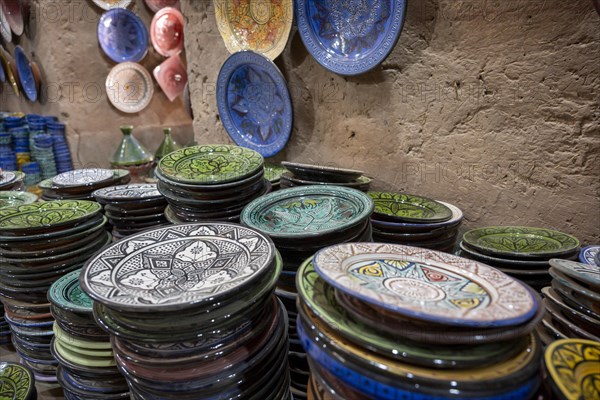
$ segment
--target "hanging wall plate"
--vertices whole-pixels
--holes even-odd
[[[295,13],[300,34],[305,46],[315,59],[325,68],[340,75],[356,75],[364,73],[374,68],[384,61],[396,45],[403,27],[407,5],[407,0],[364,0],[360,1],[336,0],[296,0],[295,5]]]
[[[0,7],[0,35],[6,43],[10,43],[12,40],[12,34],[9,22],[3,11],[2,7]]]
[[[21,36],[24,31],[24,22],[22,13],[21,4],[20,0],[2,0],[0,5],[7,21],[13,33],[17,36]]]
[[[144,58],[148,50],[148,32],[142,20],[134,13],[126,9],[119,8],[109,10],[102,15],[98,24],[97,34],[100,46],[107,56],[115,62],[139,62]]]
[[[14,51],[15,60],[21,86],[26,97],[32,102],[38,101],[38,92],[37,85],[32,67],[30,62],[22,47],[21,46],[17,46]]]
[[[141,111],[148,106],[152,98],[154,92],[154,88],[151,76],[143,66],[135,63],[128,62],[119,64],[112,69],[107,78],[106,83],[106,89],[110,102],[118,109],[123,112],[130,113],[136,113]]]

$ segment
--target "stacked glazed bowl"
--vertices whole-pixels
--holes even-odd
[[[539,291],[545,286],[549,286],[552,278],[549,273],[549,260],[553,258],[576,259],[579,252],[580,242],[574,237],[562,232],[543,228],[511,226],[491,226],[472,230],[465,233],[460,244],[460,254],[464,257],[480,261],[497,268],[529,285]]]
[[[312,255],[321,248],[334,244],[345,242],[367,242],[371,240],[371,230],[369,217],[373,209],[373,203],[367,195],[358,190],[335,186],[305,186],[282,189],[255,200],[242,211],[241,223],[270,236],[283,257],[283,270],[277,284],[276,293],[286,307],[290,321],[290,365],[292,380],[292,389],[295,397],[302,398],[306,397],[309,374],[307,359],[296,332],[295,322],[297,315],[296,303],[297,293],[295,280],[298,268],[306,258]]]
[[[94,316],[99,325],[110,334],[118,368],[126,377],[133,399],[159,398],[164,399],[231,399],[240,397],[262,399],[289,399],[287,318],[283,307],[272,292],[281,269],[281,262],[273,243],[268,237],[250,229],[227,223],[207,223],[174,225],[147,231],[126,238],[104,249],[87,263],[80,277],[81,287],[94,301]]]
[[[298,274],[298,333],[309,356],[312,384],[312,395],[319,399],[330,398],[327,393],[336,393],[343,399],[457,398],[466,399],[529,399],[538,391],[541,381],[540,373],[541,346],[533,331],[544,311],[536,294],[520,282],[486,265],[441,252],[407,246],[377,243],[348,243],[323,249],[303,264]]]
[[[312,185],[333,185],[356,189],[365,192],[369,190],[372,179],[364,175],[363,171],[334,167],[336,166],[324,166],[291,162],[286,161],[281,164],[289,171],[280,173],[280,184],[281,188]]]
[[[51,304],[50,308],[55,321],[53,328],[55,335],[51,347],[52,353],[59,364],[57,371],[57,379],[63,389],[66,399],[106,399],[129,398],[129,391],[126,381],[117,369],[110,341],[109,335],[99,328],[94,319],[92,309],[92,301],[81,289],[79,285],[80,270],[76,270],[64,276],[52,285],[48,293],[48,299]]]
[[[373,229],[373,240],[377,242],[406,245],[431,249],[448,252],[453,252],[459,228],[463,219],[463,213],[459,208],[451,204],[414,195],[401,193],[377,192],[368,192],[375,204],[375,210],[371,218]]]
[[[93,192],[101,188],[129,183],[130,179],[129,171],[123,170],[116,170],[93,168],[88,169],[81,169],[68,171],[58,175],[53,178],[42,181],[38,185],[42,190],[42,199],[47,201],[56,200],[94,200]]]
[[[213,221],[238,222],[240,214],[244,206],[256,198],[268,193],[271,189],[271,183],[264,178],[263,157],[255,151],[241,147],[225,145],[205,145],[181,149],[169,154],[161,159],[155,171],[159,190],[165,197],[169,204],[165,212],[167,219],[174,224],[190,222]]]
[[[130,184],[128,185],[111,186],[94,191],[93,195],[97,202],[103,205],[105,214],[113,228],[112,233],[114,238],[118,240],[133,234],[158,226],[167,224],[168,222],[165,217],[164,212],[167,205],[166,199],[158,190],[156,184]]]
[[[47,301],[47,292],[51,285],[63,275],[81,267],[90,256],[112,240],[105,230],[106,218],[101,215],[101,207],[98,203],[86,201],[54,201],[5,208],[0,210],[0,297],[5,307],[5,318],[9,324],[12,332],[12,339],[18,354],[34,372],[38,381],[56,380],[56,362],[50,352],[50,343],[54,333],[52,327],[54,320],[50,312],[50,306]]]

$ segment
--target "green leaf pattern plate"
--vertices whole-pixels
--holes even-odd
[[[266,179],[270,181],[272,183],[276,183],[280,181],[281,175],[287,172],[289,171],[285,168],[285,167],[271,163],[265,163],[264,166],[265,171],[264,175]]]
[[[561,232],[542,228],[507,226],[499,226],[495,227],[488,227],[476,229],[466,232],[463,237],[463,241],[467,246],[484,253],[493,255],[515,257],[544,257],[548,258],[570,253],[574,253],[579,247],[580,243],[575,237]]]
[[[252,150],[241,147],[228,145],[205,145],[186,148],[171,153],[160,160],[158,167],[159,171],[167,178],[176,182],[204,184],[210,183],[215,184],[240,180],[257,172],[263,167],[264,159],[260,154]]]
[[[314,236],[318,236],[343,230],[356,225],[368,218],[373,210],[373,203],[367,195],[357,190],[333,186],[305,186],[303,187],[290,188],[274,192],[255,200],[245,207],[240,218],[243,224],[263,232],[273,237],[284,237],[288,238]]]
[[[34,203],[38,198],[35,194],[27,192],[17,191],[0,191],[0,208],[10,207],[17,206]]]
[[[351,243],[328,247],[318,252],[314,258],[315,269],[327,282],[343,292],[379,307],[416,319],[460,326],[496,327],[516,325],[530,320],[536,313],[538,304],[526,286],[498,270],[483,264],[441,252],[408,246],[374,243]]]
[[[101,208],[99,203],[88,201],[77,201],[55,201],[31,204],[13,207],[8,207],[0,210],[0,230],[9,231],[16,231],[34,228],[50,227],[70,223],[74,223],[80,220],[88,218],[100,212]]]
[[[21,365],[12,363],[2,362],[0,365],[0,399],[15,400],[28,400],[35,387],[35,378],[29,369]]]
[[[400,221],[431,223],[448,221],[452,216],[452,210],[443,204],[427,198],[408,194],[380,192],[367,192],[373,200],[375,204],[375,214],[392,219]]]

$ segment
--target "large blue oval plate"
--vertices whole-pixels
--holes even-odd
[[[400,35],[405,20],[407,0],[298,0],[295,3],[297,23],[303,41],[308,50],[317,61],[327,69],[341,75],[356,75],[364,73],[374,68],[384,61],[393,49]]]
[[[231,55],[222,67],[218,77],[217,86],[217,97],[218,109],[225,129],[236,144],[256,151],[264,157],[272,157],[283,149],[288,141],[292,131],[293,115],[291,100],[285,79],[275,64],[267,58],[257,53],[249,51],[243,51]]]
[[[38,92],[34,75],[31,67],[30,62],[21,46],[16,46],[14,52],[14,56],[18,73],[19,78],[23,91],[28,99],[32,102],[37,101],[38,96]]]
[[[149,38],[147,29],[142,20],[134,13],[126,9],[120,8],[115,8],[105,12],[100,19],[97,33],[100,46],[109,58],[118,63],[125,62],[139,62],[147,55]]]

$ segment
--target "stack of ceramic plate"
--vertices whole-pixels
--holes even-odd
[[[580,262],[594,266],[600,268],[600,245],[590,245],[581,249],[578,257]]]
[[[272,293],[281,268],[281,261],[271,240],[258,232],[237,225],[224,223],[206,223],[169,226],[144,232],[124,239],[106,248],[87,263],[80,277],[81,287],[94,301],[94,317],[101,327],[110,334],[118,367],[126,378],[134,399],[193,399],[224,398],[289,399],[287,320],[283,307]]]
[[[548,344],[557,339],[578,338],[600,341],[600,271],[597,267],[568,260],[558,259],[551,259],[550,263],[551,267],[549,272],[553,279],[551,285],[542,289],[542,293],[545,297],[544,302],[547,312],[542,322],[538,327],[538,332],[543,342]]]
[[[158,180],[158,189],[166,198],[169,204],[165,212],[167,219],[174,224],[190,222],[214,221],[237,222],[244,206],[256,198],[268,193],[271,189],[271,183],[264,178],[263,157],[255,151],[241,147],[225,145],[204,145],[177,150],[161,159],[155,171],[155,175]]]
[[[2,208],[22,205],[34,203],[38,198],[35,194],[27,192],[17,191],[0,191],[0,209]]]
[[[81,267],[88,258],[111,241],[111,236],[105,230],[106,218],[100,214],[101,207],[98,203],[86,201],[55,201],[5,208],[0,210],[0,296],[5,306],[6,318],[10,325],[13,335],[13,342],[19,354],[42,380],[55,379],[55,368],[56,362],[50,354],[49,344],[53,334],[52,327],[53,321],[47,302],[47,292],[51,285],[63,275]]]
[[[333,167],[287,162],[282,162],[282,165],[289,171],[283,173],[280,178],[280,184],[282,188],[299,186],[314,185],[334,185],[357,189],[366,192],[369,190],[372,179],[363,175],[363,171]]]
[[[464,257],[483,262],[519,279],[539,291],[544,287],[550,285],[551,277],[548,272],[550,258],[576,259],[579,252],[579,241],[573,236],[560,232],[548,229],[527,227],[499,226],[497,227],[486,227],[472,230],[465,233],[460,244],[460,254]]]
[[[544,357],[544,365],[550,392],[547,398],[551,398],[559,400],[584,399],[600,399],[600,389],[597,384],[600,380],[600,342],[580,339],[567,339],[555,341],[546,349]]]
[[[47,201],[54,200],[94,200],[93,192],[98,189],[111,186],[126,184],[131,180],[129,172],[125,170],[100,169],[94,168],[92,169],[83,169],[68,171],[58,175],[53,178],[42,181],[38,185],[42,190],[42,199]]]
[[[17,171],[3,171],[0,177],[0,191],[21,191],[24,187],[23,181],[25,174],[21,172]]]
[[[271,163],[264,163],[264,175],[267,180],[269,180],[272,186],[272,191],[276,191],[276,190],[280,189],[280,181],[281,177],[284,173],[289,172],[286,168],[280,165],[275,164]]]
[[[48,299],[51,304],[50,308],[55,321],[53,328],[55,333],[51,349],[54,356],[60,365],[57,371],[57,378],[63,388],[66,399],[104,399],[127,398],[129,394],[128,386],[124,378],[117,369],[109,336],[96,323],[93,316],[92,301],[81,289],[79,285],[80,269],[66,275],[53,284],[48,293]]]
[[[452,252],[455,245],[458,230],[463,219],[463,212],[457,207],[448,203],[408,194],[380,192],[368,192],[375,204],[375,210],[371,218],[373,229],[373,241],[378,242],[396,244],[401,244],[448,252]]]
[[[298,274],[299,300],[298,332],[309,356],[312,378],[320,385],[341,394],[343,399],[374,398],[389,399],[412,398],[466,398],[489,399],[529,398],[538,391],[541,347],[533,331],[544,311],[538,302],[538,296],[525,285],[489,266],[438,251],[399,245],[374,243],[353,243],[333,246],[322,250],[304,264]]]
[[[296,302],[297,293],[295,282],[297,270],[304,260],[323,247],[344,242],[371,242],[371,231],[369,217],[373,209],[373,203],[367,195],[357,190],[335,186],[304,186],[302,187],[282,189],[262,197],[249,204],[242,212],[241,222],[245,225],[269,235],[282,255],[283,261],[283,270],[278,282],[277,294],[286,307],[290,321],[290,368],[292,372],[292,387],[296,397],[305,398],[309,374],[305,353],[295,332],[295,319],[297,315]]]
[[[0,383],[1,393],[3,398],[21,400],[37,400],[37,393],[35,385],[35,377],[30,369],[23,365],[6,362],[0,362]]]
[[[10,335],[11,333],[10,328],[7,321],[5,320],[4,315],[4,308],[0,302],[0,345],[5,345],[11,343],[11,339]]]
[[[164,212],[167,205],[166,200],[158,190],[156,184],[132,184],[128,185],[113,186],[97,190],[92,194],[98,202],[104,205],[104,210],[105,214],[113,228],[113,236],[118,239],[158,226],[163,225],[168,223],[164,216]]]

